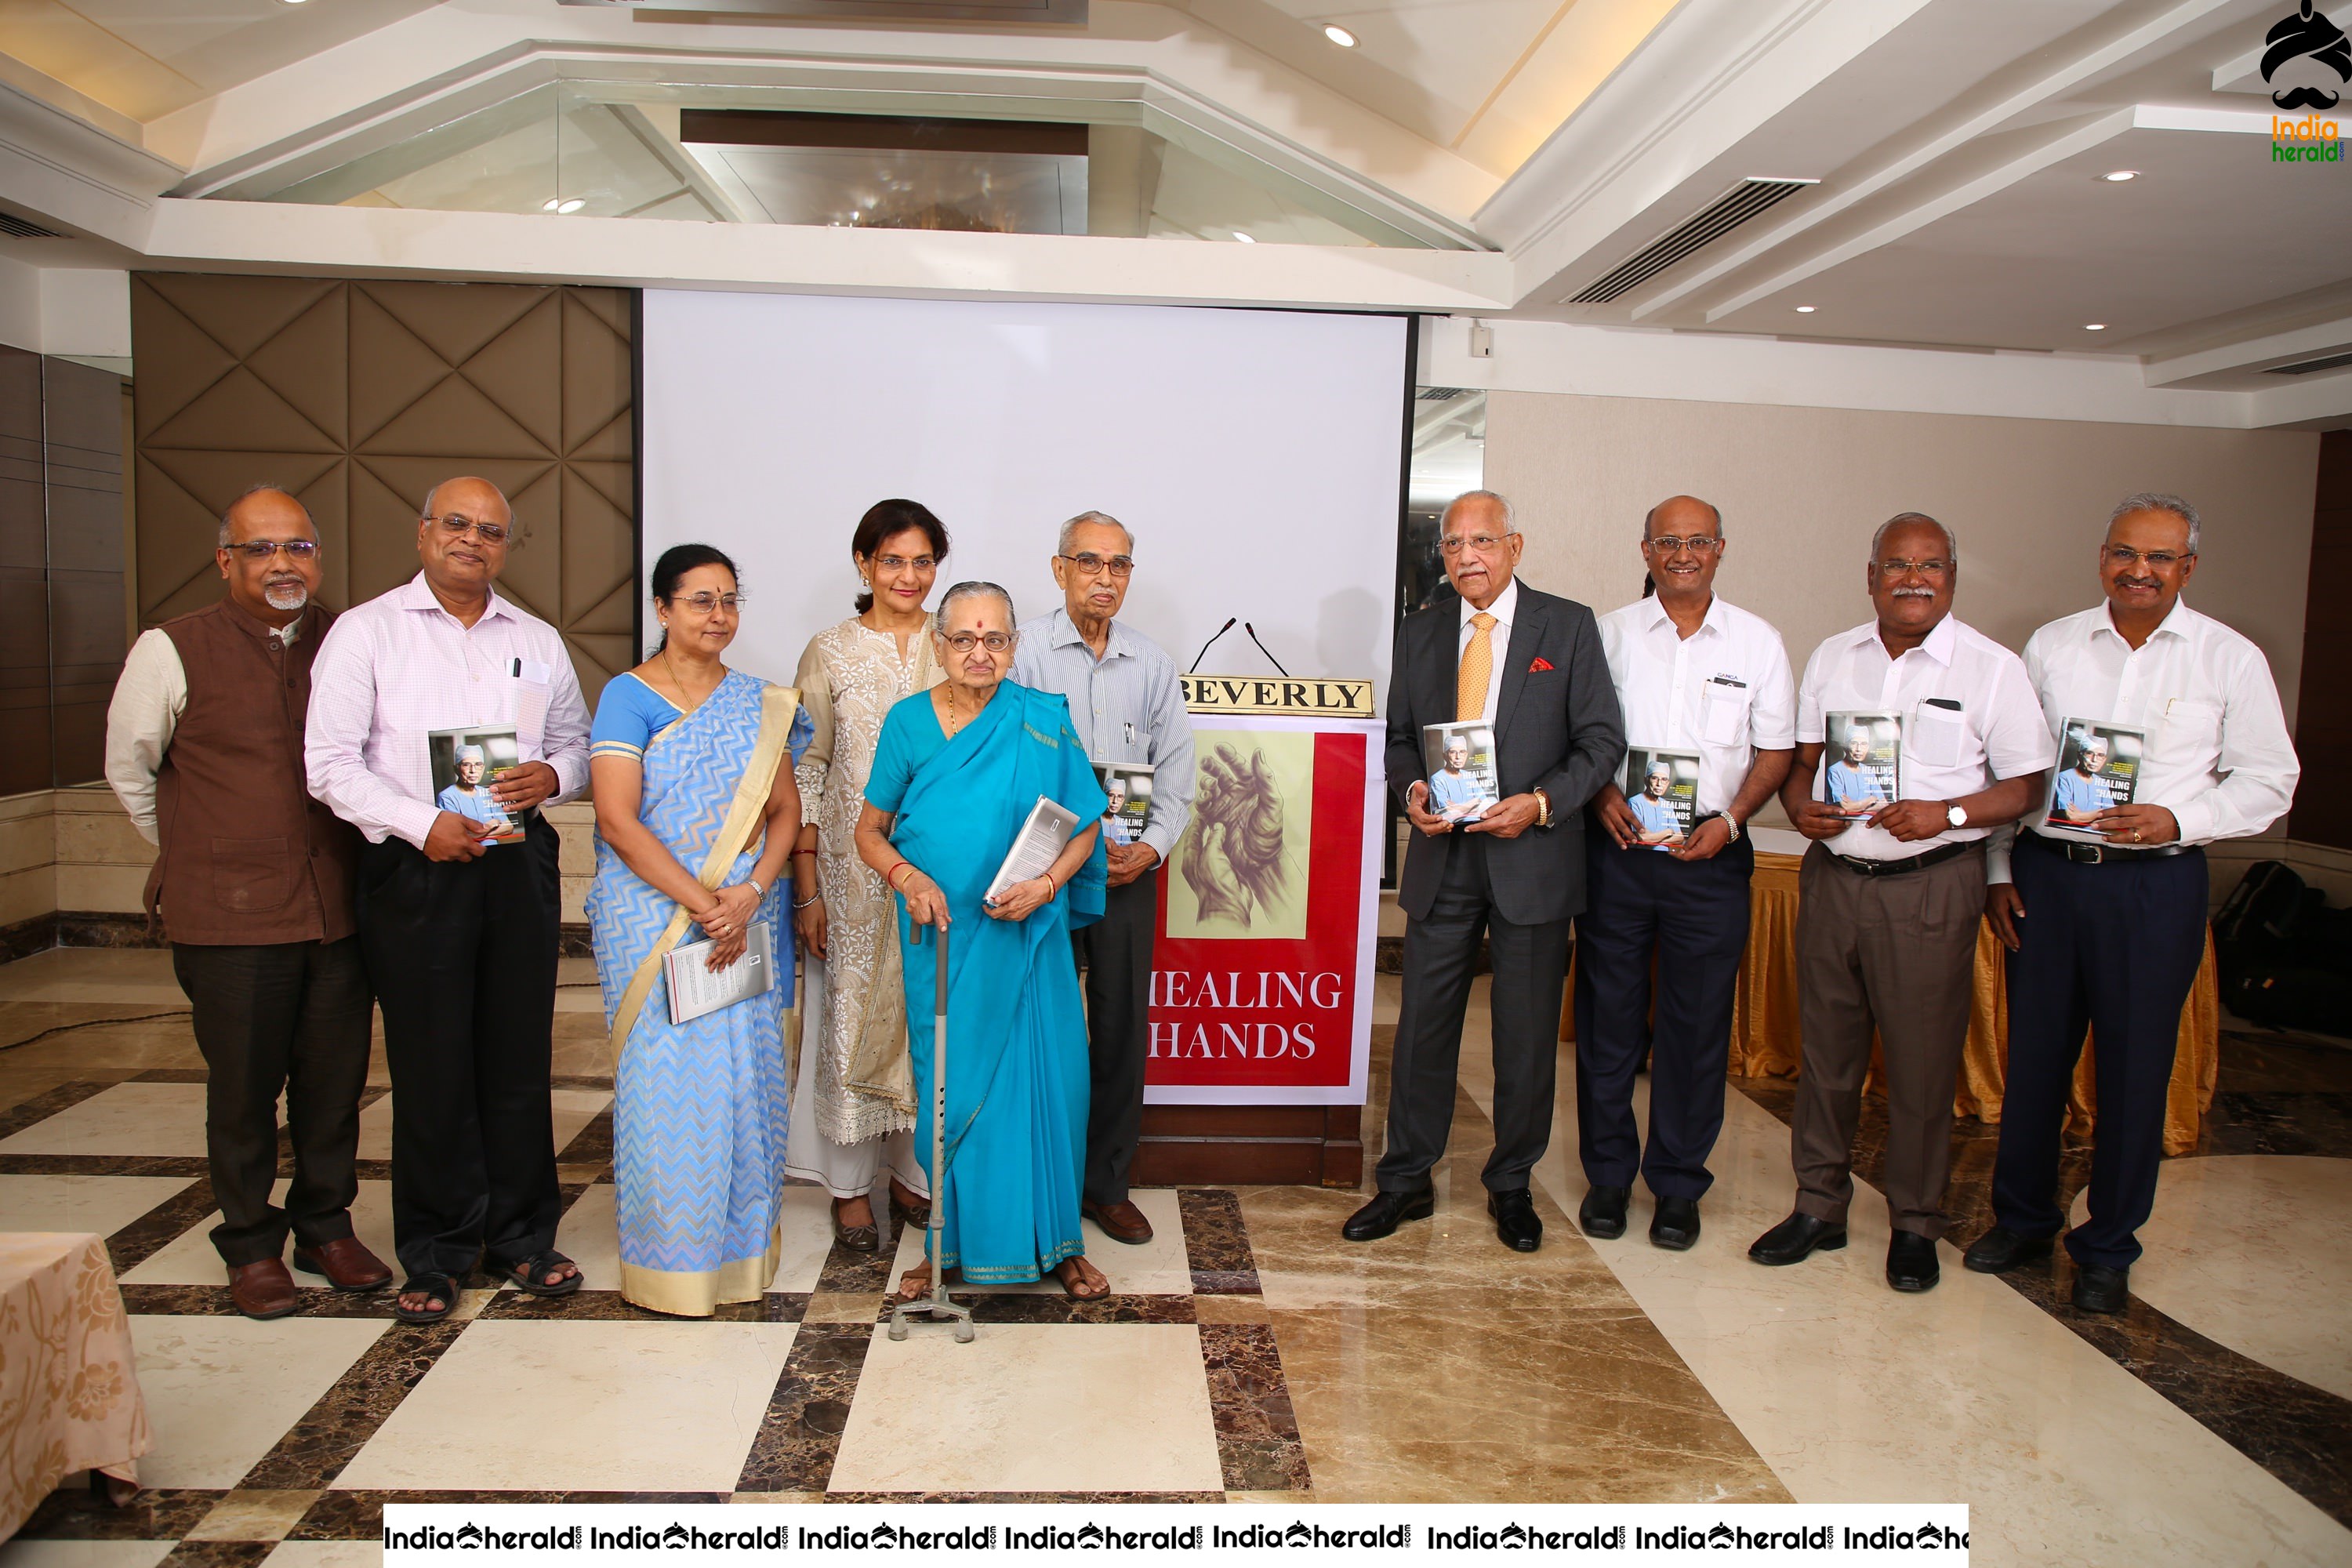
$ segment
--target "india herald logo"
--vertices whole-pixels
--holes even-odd
[[[2333,110],[2340,100],[2337,91],[2312,85],[2312,80],[2324,79],[2320,68],[2333,74],[2338,85],[2352,80],[2352,39],[2315,7],[2314,0],[2301,0],[2297,12],[2279,21],[2268,30],[2259,71],[2264,82],[2273,86],[2273,103],[2281,110]],[[2277,72],[2289,69],[2288,84],[2278,88]]]

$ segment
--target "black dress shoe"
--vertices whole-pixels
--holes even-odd
[[[1519,1252],[1533,1252],[1540,1247],[1542,1224],[1534,1208],[1528,1189],[1522,1188],[1490,1193],[1487,1205],[1489,1214],[1495,1218],[1497,1235],[1504,1244]]]
[[[1846,1226],[1797,1212],[1752,1242],[1748,1254],[1751,1260],[1771,1267],[1797,1264],[1815,1251],[1842,1249],[1847,1243]]]
[[[1941,1271],[1935,1240],[1916,1233],[1899,1230],[1894,1232],[1886,1257],[1885,1274],[1888,1284],[1897,1291],[1908,1293],[1923,1292],[1937,1286]]]
[[[1614,1239],[1622,1237],[1626,1230],[1630,1188],[1622,1186],[1594,1186],[1590,1188],[1580,1206],[1577,1223],[1585,1236],[1597,1239]]]
[[[1433,1213],[1434,1203],[1433,1189],[1424,1188],[1415,1191],[1381,1191],[1344,1223],[1341,1233],[1347,1240],[1368,1241],[1389,1237],[1404,1221],[1426,1218]]]
[[[1698,1203],[1693,1199],[1662,1196],[1657,1202],[1649,1231],[1649,1239],[1654,1246],[1671,1250],[1687,1250],[1699,1237],[1701,1226]]]
[[[2128,1300],[2128,1270],[2078,1263],[2072,1290],[2073,1304],[2078,1310],[2088,1312],[2119,1314],[2126,1310]]]
[[[1965,1249],[1963,1266],[1971,1271],[1999,1275],[2027,1262],[2050,1258],[2053,1248],[2053,1238],[2049,1237],[2032,1237],[2024,1236],[1997,1225]]]

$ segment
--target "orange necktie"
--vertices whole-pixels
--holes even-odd
[[[1491,630],[1496,623],[1496,616],[1482,611],[1470,617],[1474,632],[1460,659],[1457,687],[1457,721],[1475,721],[1483,718],[1492,670]]]

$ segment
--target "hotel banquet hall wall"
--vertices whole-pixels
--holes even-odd
[[[562,630],[591,704],[610,675],[630,667],[635,591],[633,381],[630,297],[626,289],[143,273],[132,278],[136,611],[143,627],[211,602],[219,593],[212,556],[220,510],[256,481],[285,485],[310,509],[326,548],[324,600],[341,608],[393,587],[415,572],[415,522],[430,485],[455,473],[480,473],[506,488],[529,531],[500,579],[499,590]]]

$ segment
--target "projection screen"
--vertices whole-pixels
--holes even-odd
[[[950,528],[954,546],[939,583],[979,577],[1008,587],[1024,620],[1059,605],[1048,566],[1060,521],[1087,509],[1109,512],[1134,529],[1138,565],[1122,617],[1186,664],[1229,616],[1248,623],[1294,676],[1371,677],[1386,689],[1412,330],[1408,318],[1295,311],[831,298],[654,290],[645,294],[642,345],[641,582],[668,544],[707,541],[737,558],[749,602],[730,664],[787,682],[810,636],[851,613],[856,584],[847,548],[857,518],[877,499],[904,496],[928,504]],[[1236,625],[1201,664],[1204,673],[1272,673]]]

